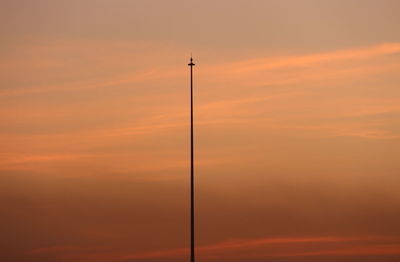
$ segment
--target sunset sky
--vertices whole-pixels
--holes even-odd
[[[189,59],[192,51],[195,64],[195,132],[197,239],[198,262],[400,262],[400,1],[393,0],[27,0],[1,0],[0,12],[0,262],[188,262],[189,254]]]

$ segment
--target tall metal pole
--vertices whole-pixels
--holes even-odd
[[[193,66],[195,65],[191,56],[190,61],[189,65],[190,67],[190,123],[191,121],[190,126],[191,148],[191,165],[190,188],[190,206],[191,212],[190,210],[191,238],[191,245],[190,252],[191,262],[195,262],[195,229],[194,224],[195,226],[194,197],[194,147],[193,124]]]

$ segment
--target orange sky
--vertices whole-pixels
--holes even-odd
[[[171,262],[188,261],[189,103],[189,54],[193,51],[195,60],[195,121],[198,261],[275,262],[392,262],[400,260],[400,185],[398,156],[400,152],[400,1],[391,0],[303,0],[171,1],[153,0],[60,0],[4,1],[0,13],[0,151],[1,261],[60,262]]]

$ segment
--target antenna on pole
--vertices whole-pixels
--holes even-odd
[[[193,124],[193,66],[195,65],[193,62],[192,54],[191,52],[190,63],[187,65],[190,66],[190,139],[190,145],[191,145],[190,149],[191,155],[190,153],[191,159],[190,186],[190,227],[191,225],[190,232],[190,262],[195,262],[195,223],[194,200],[194,147]]]

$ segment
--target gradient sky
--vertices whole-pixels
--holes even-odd
[[[189,220],[189,110],[189,56],[192,51],[195,59],[195,115],[198,261],[211,262],[391,262],[400,261],[400,0],[206,0],[200,1],[184,0],[2,0],[0,11],[0,247],[0,261],[9,262],[188,262]]]

